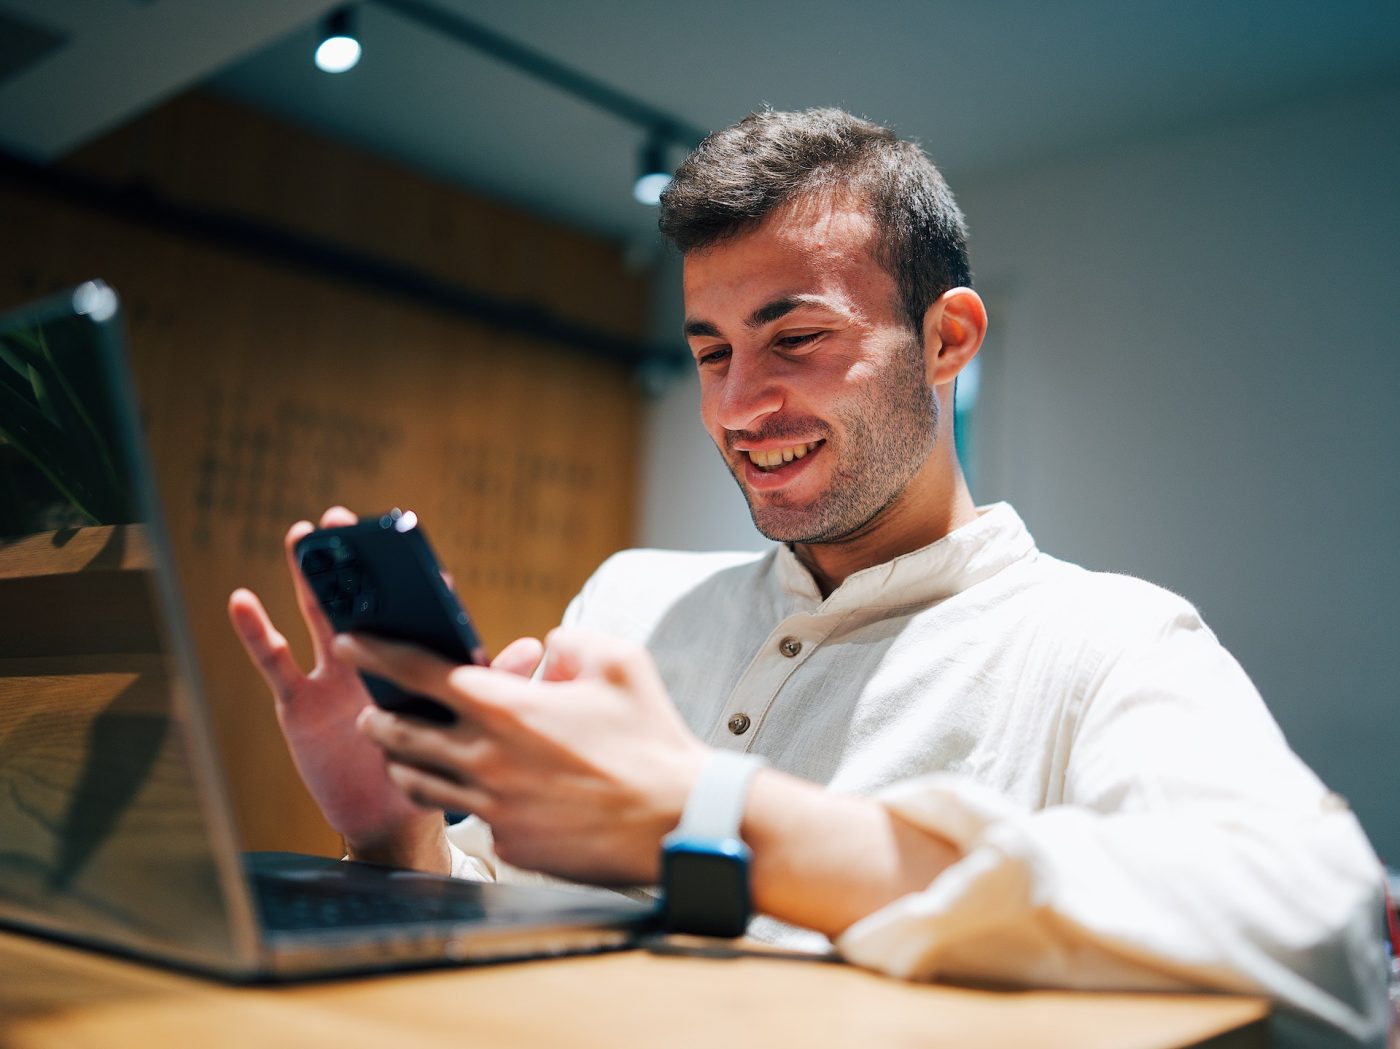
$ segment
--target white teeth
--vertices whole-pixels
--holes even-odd
[[[751,461],[756,465],[765,469],[770,469],[803,457],[816,448],[820,442],[815,441],[809,443],[765,451],[751,450],[746,451]]]

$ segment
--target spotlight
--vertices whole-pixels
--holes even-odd
[[[353,68],[361,58],[362,48],[352,29],[350,8],[344,7],[333,12],[324,20],[320,41],[315,51],[314,60],[317,67],[325,73],[343,73]]]
[[[633,188],[633,196],[639,203],[649,206],[657,206],[664,191],[672,180],[671,170],[665,162],[663,138],[654,134],[644,145],[641,153],[639,174]]]

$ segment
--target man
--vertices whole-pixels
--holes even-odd
[[[760,937],[790,944],[824,934],[851,960],[901,976],[983,978],[1030,985],[1131,988],[1209,987],[1269,994],[1352,1039],[1380,1038],[1385,1002],[1377,919],[1378,866],[1354,818],[1289,751],[1250,682],[1185,601],[1140,581],[1091,573],[1041,554],[1010,506],[975,508],[957,462],[951,425],[954,381],[981,345],[988,318],[970,283],[963,220],[943,180],[918,148],[840,111],[757,114],[707,139],[680,169],[663,200],[661,226],[685,255],[685,332],[700,375],[702,420],[744,493],[758,528],[780,544],[764,556],[625,552],[595,573],[548,642],[516,641],[488,668],[450,666],[410,647],[332,635],[303,585],[297,591],[316,646],[317,668],[303,676],[252,594],[231,598],[232,621],[273,689],[281,722],[302,775],[352,856],[474,877],[509,875],[519,868],[606,885],[657,883],[663,839],[694,809],[737,798]],[[440,730],[370,707],[355,675],[363,667],[452,706],[460,722]],[[476,814],[448,833],[441,809]],[[771,767],[715,754],[763,754]]]

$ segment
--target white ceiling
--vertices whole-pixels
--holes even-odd
[[[920,139],[954,184],[1061,153],[1222,121],[1293,100],[1400,80],[1400,4],[1392,0],[1314,2],[1243,0],[863,0],[718,0],[684,5],[666,0],[432,0],[696,126],[719,127],[766,103],[779,108],[838,104]],[[359,8],[364,59],[354,71],[334,78],[311,65],[317,18],[335,4],[320,0],[0,0],[0,15],[17,15],[72,39],[0,82],[0,144],[48,160],[170,95],[199,83],[426,171],[624,241],[648,242],[656,216],[629,196],[643,132],[494,60],[424,29],[370,0]]]
[[[0,0],[0,37],[20,38],[26,26],[49,34],[51,47],[40,45],[30,57],[7,54],[6,75],[0,81],[0,147],[33,159],[51,160],[176,93],[197,84],[217,70],[254,54],[315,18],[329,5],[325,0],[240,0],[203,3],[196,0]]]

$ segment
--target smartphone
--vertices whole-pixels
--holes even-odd
[[[486,664],[485,652],[470,619],[442,575],[441,569],[415,514],[395,509],[377,518],[367,518],[353,525],[316,530],[299,540],[294,551],[300,569],[335,631],[360,633],[421,646],[457,664]],[[443,725],[456,721],[453,711],[435,700],[403,690],[392,682],[367,674],[361,675],[374,702],[385,709]]]

